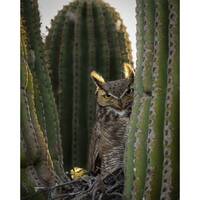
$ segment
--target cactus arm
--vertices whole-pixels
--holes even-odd
[[[147,170],[145,188],[144,194],[144,198],[157,199],[160,197],[160,191],[162,175],[163,149],[163,145],[162,140],[163,140],[164,116],[164,108],[166,91],[167,63],[168,42],[167,31],[168,23],[167,18],[168,14],[168,10],[166,9],[167,5],[167,1],[159,1],[155,0],[155,31],[154,52],[153,75],[152,96],[149,120],[150,119],[148,132],[147,153],[148,151],[147,158]]]
[[[141,199],[144,191],[145,182],[145,178],[147,163],[147,136],[149,120],[149,113],[151,97],[152,79],[153,52],[154,48],[153,41],[154,43],[154,4],[153,0],[148,0],[144,2],[144,44],[143,63],[142,61],[143,69],[142,75],[143,87],[144,91],[143,92],[143,97],[140,99],[141,103],[140,112],[138,116],[137,129],[135,133],[135,137],[136,137],[134,153],[135,167],[134,173],[135,177],[133,185],[133,199]]]
[[[21,4],[21,16],[23,17],[25,26],[26,26],[27,31],[27,35],[29,39],[29,49],[31,50],[34,55],[35,58],[34,43],[35,37],[36,37],[34,33],[35,33],[35,31],[33,27],[35,22],[33,16],[32,9],[33,11],[33,4],[35,4],[35,0],[34,2],[29,1],[25,1],[23,0]],[[44,108],[42,100],[40,95],[39,94],[40,92],[38,86],[38,82],[35,73],[35,59],[33,59],[30,52],[29,51],[29,58],[31,58],[32,62],[29,61],[31,59],[28,59],[29,64],[31,71],[32,69],[32,74],[34,75],[33,80],[34,78],[34,88],[36,96],[35,95],[35,100],[36,110],[40,112],[37,112],[39,121],[41,125],[42,129],[46,136],[47,138],[47,134],[45,118],[43,112],[44,114]]]
[[[135,134],[137,127],[138,116],[141,104],[140,99],[143,90],[142,83],[142,70],[143,72],[142,62],[144,47],[144,28],[143,30],[144,20],[143,6],[144,2],[142,1],[137,1],[136,14],[137,12],[136,18],[137,16],[137,50],[138,48],[137,55],[137,63],[136,73],[134,87],[134,101],[132,109],[132,113],[130,119],[130,121],[127,133],[128,133],[128,137],[126,146],[125,155],[125,179],[124,194],[124,198],[128,200],[129,199],[131,199],[132,195],[133,184],[135,163],[134,158],[133,160],[134,154]]]
[[[172,199],[179,199],[179,1],[174,0],[170,0],[169,3],[169,40],[168,45],[169,43],[168,60],[168,68],[167,87],[165,115],[164,130],[164,137],[163,141],[164,149],[164,159],[163,166],[162,179],[161,198]]]
[[[140,33],[137,37],[137,67],[134,88],[135,88],[134,101],[130,122],[130,126],[128,130],[128,138],[127,151],[125,153],[125,185],[124,194],[126,199],[179,199],[179,2],[172,0],[167,1],[149,0],[142,5],[141,1],[136,2],[141,14],[144,10],[144,35],[141,34],[141,26],[139,14],[137,10],[137,33]]]
[[[72,161],[72,150],[71,152],[72,144],[72,113],[73,111],[72,106],[67,106],[73,104],[73,65],[72,67],[73,59],[73,51],[74,29],[74,22],[69,19],[66,16],[63,28],[62,39],[62,44],[60,48],[60,58],[58,68],[59,77],[58,100],[58,106],[60,121],[61,131],[63,143],[64,161],[64,166],[67,168],[71,168],[70,164]],[[74,12],[70,8],[69,12]]]
[[[33,166],[36,175],[32,177],[33,176],[27,177],[26,176],[22,180],[22,184],[28,184],[25,182],[30,181],[34,182],[35,186],[39,186],[38,184],[45,186],[49,184],[51,185],[55,184],[55,181],[57,181],[57,177],[52,173],[53,171],[53,165],[51,161],[50,156],[48,152],[48,148],[45,142],[44,136],[41,130],[37,119],[36,112],[34,105],[33,89],[33,85],[32,78],[30,70],[29,69],[29,74],[27,88],[26,90],[22,88],[21,91],[22,91],[21,96],[21,130],[22,128],[21,136],[23,139],[22,147],[24,150],[24,156],[26,160],[25,164],[21,162],[21,167],[24,167],[26,169],[30,168],[31,165],[37,166],[38,163],[42,163],[41,167],[37,169],[36,170]],[[41,168],[45,168],[45,173],[41,173]],[[29,187],[30,185],[26,186]]]
[[[21,20],[21,40],[20,44],[21,52],[21,60],[20,58],[21,64],[21,69],[20,67],[21,72],[20,76],[21,80],[21,108],[21,136],[20,134],[21,142],[21,167],[26,167],[30,162],[30,161],[34,162],[39,158],[39,154],[38,141],[36,135],[36,134],[30,113],[32,111],[28,102],[27,92],[25,91],[33,89],[29,87],[31,79],[29,78],[32,78],[27,61],[28,51],[27,34],[24,26],[24,22],[25,21]],[[29,157],[26,157],[27,152],[29,155]],[[28,144],[29,150],[27,147]],[[25,135],[23,133],[24,131]]]
[[[27,86],[27,90],[22,90],[22,110],[25,106],[26,107],[26,111],[21,113],[27,113],[28,119],[31,123],[29,127],[30,127],[30,131],[27,129],[22,129],[24,133],[24,138],[27,145],[29,154],[29,158],[31,159],[31,163],[36,166],[37,166],[39,162],[42,165],[38,168],[37,172],[40,177],[45,181],[50,184],[54,184],[57,179],[56,175],[54,173],[53,163],[52,163],[50,155],[48,149],[48,147],[45,141],[44,135],[41,130],[37,117],[35,107],[34,100],[33,81],[32,76],[30,70],[29,71],[29,75],[28,79],[29,81]],[[35,146],[36,156],[33,155],[34,151],[33,147]],[[22,116],[22,122],[26,122],[27,120],[23,118],[23,114]],[[43,167],[45,169],[45,173],[40,172]],[[24,127],[22,123],[22,125],[22,128]],[[24,101],[25,105],[23,103]]]
[[[47,134],[50,152],[52,156],[52,158],[55,163],[56,171],[64,178],[64,171],[62,165],[62,153],[60,133],[60,129],[59,125],[57,109],[55,103],[55,101],[52,90],[51,83],[46,66],[44,60],[44,49],[40,32],[40,18],[38,8],[38,4],[37,0],[31,1],[22,1],[22,15],[25,20],[25,22],[27,29],[27,33],[29,40],[29,44],[31,49],[34,53],[35,60],[34,61],[34,67],[31,67],[31,71],[33,76],[34,83],[38,91],[35,91],[35,99],[36,111],[38,116],[39,122],[43,132]]]

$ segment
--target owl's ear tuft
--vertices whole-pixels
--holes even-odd
[[[134,79],[134,77],[135,73],[133,68],[132,68],[130,64],[126,63],[125,62],[123,66],[124,70],[124,74],[126,79]]]
[[[97,87],[102,88],[105,82],[105,81],[102,76],[97,73],[96,71],[92,71],[90,74],[91,77]]]

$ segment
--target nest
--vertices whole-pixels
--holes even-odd
[[[48,189],[48,200],[122,200],[123,192],[124,180],[124,176],[123,171],[121,168],[116,170],[111,174],[109,174],[103,177],[99,174],[95,176],[90,174],[79,178],[79,179],[75,180],[71,180],[59,185],[57,185]]]

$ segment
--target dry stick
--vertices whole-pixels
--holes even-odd
[[[82,190],[81,192],[73,193],[69,193],[61,195],[59,195],[53,198],[53,199],[57,199],[62,197],[66,197],[67,195],[67,197],[75,195],[81,194]],[[56,189],[55,188],[69,184],[71,184],[77,182],[77,180],[74,180],[69,183],[62,184],[58,186],[56,186],[52,189]],[[89,187],[84,193],[89,194],[89,191],[93,188],[94,184],[91,185],[91,183]],[[91,178],[90,183],[92,180]],[[83,181],[85,181],[84,178]]]

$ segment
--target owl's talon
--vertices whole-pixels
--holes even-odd
[[[95,200],[95,197],[98,191],[103,192],[105,191],[105,187],[102,179],[100,175],[98,175],[96,181],[94,183],[92,193],[92,200]],[[101,200],[103,193],[101,193],[98,199],[100,198]]]

